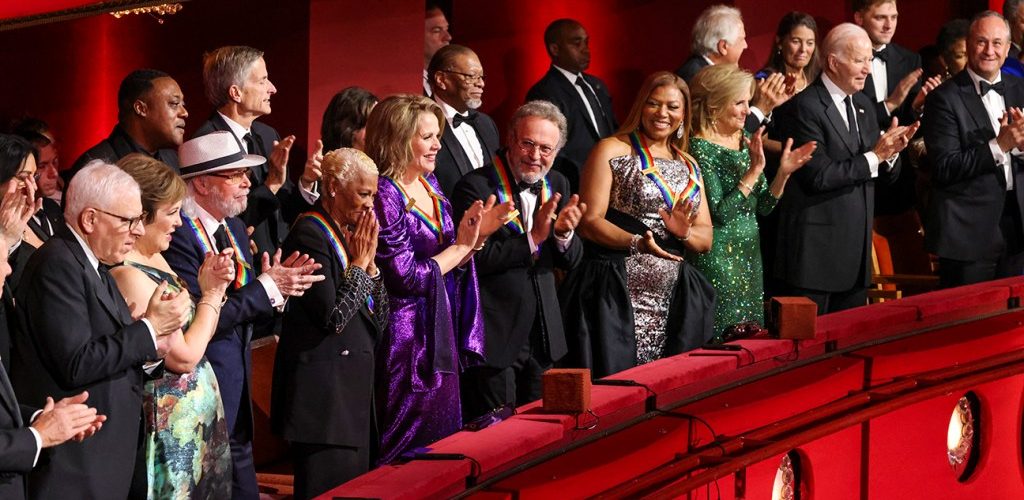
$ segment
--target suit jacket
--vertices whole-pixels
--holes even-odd
[[[81,443],[70,442],[44,451],[29,480],[32,498],[123,498],[127,496],[136,461],[142,413],[143,363],[156,358],[155,343],[144,321],[132,321],[128,307],[111,279],[108,287],[89,261],[81,245],[65,224],[29,258],[17,296],[20,327],[15,333],[12,361],[12,380],[20,402],[42,407],[48,395],[57,400],[89,390],[89,404],[108,417],[102,431]]]
[[[36,409],[18,403],[8,378],[4,365],[0,361],[0,498],[11,499],[25,499],[28,495],[26,476],[31,471],[37,450],[37,443],[27,425]]]
[[[928,94],[922,125],[931,168],[931,196],[925,219],[925,240],[927,249],[941,257],[960,260],[996,259],[1005,249],[999,226],[1007,191],[1003,168],[996,165],[987,143],[996,136],[988,115],[967,71],[962,71]],[[1005,88],[1004,100],[1007,107],[1024,107],[1024,80],[1003,72],[1002,77]],[[1024,207],[1024,172],[1020,158],[1010,156],[1018,208]]]
[[[867,97],[859,93],[853,96],[858,118],[861,146],[850,138],[847,127],[820,77],[775,112],[784,136],[793,138],[795,145],[817,140],[818,146],[810,161],[794,174],[780,203],[779,233],[776,248],[775,275],[792,286],[830,292],[846,291],[856,287],[866,287],[870,282],[870,251],[873,214],[874,184],[865,154],[878,140],[880,133],[873,105]],[[898,164],[889,171],[883,158],[878,169],[880,180],[889,180],[898,175]]]
[[[529,339],[538,315],[543,326],[544,348],[552,360],[556,361],[565,355],[567,350],[553,271],[555,267],[568,271],[578,264],[582,256],[582,244],[578,236],[574,236],[565,252],[558,251],[553,234],[544,242],[537,242],[541,247],[540,256],[535,259],[530,250],[526,234],[519,234],[506,225],[490,236],[484,248],[474,256],[484,312],[485,332],[485,357],[487,366],[501,368],[510,366]],[[489,164],[463,177],[457,186],[452,201],[455,218],[459,220],[472,203],[496,193],[498,186],[493,164]],[[562,193],[559,210],[565,205],[570,195],[568,181],[558,172],[549,172],[547,177],[553,192]],[[517,209],[522,210],[518,192],[513,186],[513,198]],[[516,179],[508,171],[509,179]]]
[[[882,96],[883,100],[890,95],[902,79],[915,70],[921,67],[921,59],[919,55],[895,43],[891,43],[886,46],[888,57],[886,64],[886,95]],[[917,120],[916,114],[912,108],[912,104],[922,85],[921,81],[917,82],[908,94],[902,105],[894,110],[891,114],[887,112],[884,102],[877,102],[872,76],[869,75],[862,92],[873,103],[879,126],[882,130],[888,129],[893,116],[897,117],[900,124],[907,125]]]
[[[269,162],[250,168],[249,177],[252,184],[248,198],[247,209],[238,217],[247,225],[255,228],[252,238],[256,243],[259,253],[267,252],[271,254],[280,246],[287,234],[288,226],[298,213],[307,210],[311,205],[302,197],[299,186],[286,178],[284,185],[275,194],[264,184],[270,169]],[[268,159],[273,149],[273,143],[281,138],[276,129],[255,120],[250,128],[250,133],[254,136],[256,153]],[[193,137],[198,137],[216,131],[232,131],[221,115],[215,111],[210,118],[200,126]],[[236,138],[241,152],[247,152],[246,144]]]
[[[114,127],[109,136],[82,154],[69,169],[59,172],[64,182],[64,195],[62,199],[66,200],[67,188],[74,175],[89,162],[97,159],[110,163],[114,163],[131,153],[142,153],[162,161],[176,170],[180,167],[176,149],[171,148],[158,150],[155,154],[151,154],[136,143],[119,124]]]
[[[252,407],[249,388],[251,369],[250,343],[254,321],[272,318],[274,310],[264,286],[253,277],[252,281],[240,288],[229,287],[227,300],[222,307],[215,334],[207,346],[206,355],[214,370],[220,387],[229,433],[240,424],[251,438],[252,426]],[[198,271],[205,257],[204,252],[195,234],[185,220],[173,233],[170,247],[162,254],[176,274],[186,282],[193,297],[201,297],[201,292],[198,282]],[[245,224],[238,218],[232,217],[225,220],[233,236],[240,244],[242,258],[251,266],[253,262],[249,247]]]
[[[702,56],[698,54],[693,54],[674,72],[685,81],[689,83],[700,70],[709,65],[708,61]]]
[[[60,205],[55,201],[44,197],[42,208],[37,215],[41,220],[37,222],[34,217],[28,220],[28,228],[43,242],[48,240],[51,232],[56,231],[58,227],[65,225]],[[8,260],[12,269],[11,275],[6,279],[12,289],[16,289],[28,260],[36,248],[24,241],[9,255]],[[10,298],[5,296],[3,300]]]
[[[462,176],[474,170],[467,154],[452,130],[446,130],[441,137],[441,148],[437,154],[436,167],[434,173],[441,189],[446,197],[451,197],[456,184]],[[471,109],[470,113],[477,115],[474,127],[482,149],[485,164],[489,162],[499,147],[499,133],[495,122],[488,115]]]
[[[306,218],[297,220],[283,246],[286,252],[298,251],[309,255],[322,265],[323,281],[316,283],[300,297],[291,298],[284,316],[283,327],[275,359],[271,413],[273,430],[291,442],[364,448],[369,446],[374,422],[373,403],[376,343],[383,333],[379,321],[387,321],[387,297],[380,282],[374,282],[360,270],[353,270],[347,275],[329,241],[319,226]],[[314,210],[324,217],[345,245],[342,233],[319,203]],[[369,311],[365,298],[375,284],[378,293],[374,298],[374,312]],[[351,317],[341,318],[351,314],[353,301],[356,309]]]
[[[565,159],[560,170],[569,180],[573,193],[579,189],[579,174],[591,150],[598,140],[604,138],[595,127],[585,104],[574,83],[570,82],[559,70],[552,66],[546,74],[528,90],[526,97],[526,101],[539,100],[548,101],[556,105],[567,119],[568,131],[566,143],[560,151],[558,156]],[[592,87],[603,112],[594,111],[596,120],[603,120],[613,134],[618,127],[613,111],[611,99],[606,86],[601,80],[583,72],[583,79]]]

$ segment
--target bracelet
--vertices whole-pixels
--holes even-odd
[[[741,186],[746,188],[749,190],[752,195],[755,189],[754,186],[752,186],[746,183],[741,179],[738,182]]]
[[[687,241],[691,234],[692,228],[692,226],[690,226],[687,231],[686,234],[681,237],[680,238],[681,241]]]
[[[642,237],[638,234],[633,234],[631,238],[629,248],[630,256],[634,256],[640,253],[639,248],[639,242]]]
[[[220,313],[220,307],[216,306],[213,304],[209,302],[205,301],[201,301],[197,303],[197,308],[200,306],[205,305],[209,307],[214,310],[215,314],[219,315]]]
[[[486,244],[486,240],[483,240],[485,241],[478,246],[479,247],[474,247],[473,250],[474,252],[478,252],[482,250],[485,246]]]

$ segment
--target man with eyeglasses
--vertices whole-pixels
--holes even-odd
[[[475,255],[485,322],[485,364],[467,369],[461,379],[464,421],[470,421],[505,405],[517,406],[541,397],[541,374],[567,353],[553,269],[568,271],[575,267],[582,257],[582,241],[573,233],[587,208],[576,195],[571,195],[567,178],[550,169],[566,137],[566,119],[554,104],[544,101],[531,101],[518,109],[511,120],[506,149],[500,150],[487,165],[463,177],[457,185],[451,201],[457,220],[477,200],[486,200],[493,195],[502,203],[512,203],[516,209],[501,227],[481,227],[481,236],[490,234]]]
[[[229,433],[233,466],[232,498],[257,499],[258,493],[252,453],[253,412],[249,389],[251,370],[250,344],[254,323],[266,321],[282,310],[286,297],[301,295],[315,282],[323,280],[323,276],[311,274],[321,267],[307,256],[291,255],[282,261],[279,249],[272,258],[263,253],[261,271],[256,271],[244,222],[238,216],[246,209],[251,183],[248,170],[265,162],[265,157],[241,153],[233,135],[226,131],[218,131],[184,142],[179,152],[182,163],[181,174],[188,184],[188,194],[182,209],[182,224],[173,233],[169,248],[163,254],[169,265],[188,285],[189,291],[197,297],[202,295],[197,276],[207,253],[232,248],[236,259],[236,278],[221,309],[217,329],[205,352],[218,380]]]
[[[115,166],[98,161],[86,165],[68,185],[64,225],[29,258],[17,294],[18,313],[22,327],[14,332],[14,354],[11,361],[12,382],[20,402],[41,407],[50,395],[56,399],[74,396],[87,389],[91,404],[108,417],[102,432],[84,443],[57,447],[30,472],[30,498],[123,498],[146,493],[146,471],[142,442],[144,364],[158,360],[170,349],[171,335],[185,323],[190,311],[189,294],[171,291],[166,284],[160,285],[149,300],[147,312],[136,320],[109,273],[109,268],[121,264],[139,236],[145,231],[141,221],[143,215],[139,187],[133,178]]]
[[[563,159],[563,165],[556,165],[555,169],[566,175],[575,193],[579,186],[579,173],[595,143],[613,133],[618,128],[607,87],[601,80],[585,72],[590,63],[589,37],[585,29],[578,21],[571,19],[559,19],[552,22],[544,31],[544,44],[551,61],[550,68],[543,78],[531,87],[526,96],[527,100],[544,100],[554,103],[566,117],[568,124],[568,134],[565,147],[560,150],[559,157]]]
[[[445,114],[447,125],[441,137],[442,148],[437,152],[435,173],[443,193],[450,198],[455,185],[462,176],[489,163],[499,145],[499,135],[494,119],[476,110],[481,106],[486,77],[478,57],[472,50],[464,46],[451,44],[438,50],[431,61],[428,70],[434,97]]]

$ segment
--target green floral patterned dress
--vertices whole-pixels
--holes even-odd
[[[757,216],[769,214],[779,201],[770,194],[764,173],[760,176],[750,196],[744,196],[738,187],[739,181],[750,166],[750,158],[745,144],[739,151],[723,147],[701,138],[693,137],[690,143],[690,151],[700,166],[704,176],[705,195],[714,227],[712,250],[705,254],[688,254],[690,260],[712,284],[716,290],[715,331],[718,336],[731,325],[746,321],[764,323],[763,300],[763,272],[760,249]]]
[[[191,373],[177,374],[166,369],[161,378],[145,383],[144,408],[146,419],[146,455],[149,499],[230,499],[232,474],[230,449],[226,422],[218,383],[211,365],[204,356]],[[166,280],[170,283],[178,281],[177,277],[155,268],[132,262],[125,262],[158,282]]]

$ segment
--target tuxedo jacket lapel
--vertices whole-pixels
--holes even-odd
[[[442,135],[441,139],[444,146],[452,156],[458,168],[461,176],[473,170],[472,165],[467,154],[464,150],[461,144],[455,136],[454,129],[448,133]],[[483,145],[482,139],[480,140]]]
[[[860,148],[858,144],[854,143],[853,136],[849,133],[849,129],[846,122],[840,114],[831,96],[823,83],[819,83],[813,88],[818,92],[821,104],[824,108],[824,114],[832,126],[837,136],[842,138],[843,142],[852,154],[857,154]]]

